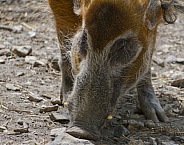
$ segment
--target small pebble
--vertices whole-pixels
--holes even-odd
[[[11,54],[10,50],[8,49],[3,49],[1,50],[0,48],[0,56],[10,56]]]
[[[177,58],[175,56],[172,55],[168,56],[165,60],[165,62],[170,63],[172,63],[177,61]]]
[[[35,62],[36,60],[37,62],[37,57],[35,56],[26,56],[25,58],[25,62],[30,64],[34,64]]]
[[[43,100],[38,94],[30,94],[28,99],[31,101],[35,102],[39,102]]]
[[[31,31],[28,32],[28,33],[31,38],[35,37],[36,36],[36,32],[33,30]]]
[[[174,111],[173,112],[177,114],[181,113],[179,112],[181,111],[177,108],[172,110]]]
[[[144,142],[141,140],[131,140],[130,143],[129,141],[127,145],[144,145]]]
[[[145,125],[141,122],[139,122],[135,120],[129,120],[128,122],[129,126],[128,124],[128,130],[135,130],[141,128],[145,127],[143,126]]]
[[[33,67],[46,66],[47,64],[48,63],[44,60],[37,60],[33,63]]]
[[[56,69],[54,70],[60,71],[60,68],[58,63],[59,59],[57,58],[56,58],[51,61],[52,65],[52,68]]]
[[[171,139],[174,141],[179,141],[184,143],[184,135],[182,136],[173,136]]]
[[[152,145],[158,145],[158,143],[157,143],[155,138],[151,137],[150,136],[151,144]]]
[[[58,98],[51,98],[51,103],[54,105],[59,104],[57,105],[62,105],[62,103],[60,99]]]
[[[18,91],[20,91],[20,89],[13,84],[6,84],[6,86],[7,90]]]
[[[3,49],[5,49],[5,45],[0,44],[0,50]]]
[[[58,109],[58,105],[53,105],[55,106],[42,106],[40,109],[40,113],[47,112],[57,111]]]
[[[115,127],[114,130],[114,136],[119,137],[126,135],[124,136],[126,136],[130,134],[130,133],[123,125],[119,125]]]
[[[184,79],[179,79],[181,80],[176,80],[171,83],[171,85],[175,87],[184,88]]]
[[[50,116],[51,120],[61,122],[59,123],[65,124],[69,122],[69,116],[66,114],[61,114],[57,112],[52,112]]]
[[[42,94],[42,97],[49,99],[52,99],[52,96],[48,94]],[[55,105],[55,104],[54,103],[54,105]]]
[[[177,61],[175,62],[179,63],[184,64],[184,58],[177,58]]]
[[[28,55],[32,52],[32,50],[31,46],[13,46],[12,50],[13,52],[14,53],[20,57],[24,57]]]
[[[13,32],[15,33],[19,33],[23,31],[23,26],[21,25],[17,25],[19,26],[13,26]]]
[[[23,72],[18,72],[17,74],[18,78],[20,76],[24,76],[26,74]]]
[[[21,128],[22,127],[15,129],[14,128],[14,132],[24,133],[28,133],[29,132],[28,128],[29,130],[29,127],[27,123],[23,123],[23,127]]]
[[[50,136],[55,137],[59,135],[64,134],[64,133],[66,129],[65,127],[61,128],[56,128],[51,130],[50,135]]]
[[[169,141],[167,142],[161,142],[161,145],[180,145],[178,144],[173,141]]]
[[[4,57],[0,57],[0,64],[5,64],[5,62],[6,58]]]
[[[4,132],[2,131],[6,130],[6,127],[0,126],[0,132]]]
[[[156,125],[155,124],[152,120],[147,120],[144,122],[144,126],[151,129],[151,128],[155,128]]]

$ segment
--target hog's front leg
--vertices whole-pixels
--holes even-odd
[[[155,122],[160,122],[158,121],[166,122],[168,121],[168,117],[166,116],[164,111],[161,106],[159,101],[156,97],[151,81],[151,71],[148,71],[144,77],[138,82],[137,86],[138,96],[138,100],[142,111],[147,119],[150,119],[154,121]]]
[[[73,80],[71,68],[71,64],[70,60],[69,55],[67,57],[66,53],[67,55],[67,52],[61,52],[61,57],[59,63],[59,64],[61,71],[62,74],[61,79],[60,95],[60,98],[63,104],[64,103],[67,101],[67,97],[70,92],[71,92],[73,84]]]

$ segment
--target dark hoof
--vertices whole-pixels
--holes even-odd
[[[77,138],[91,140],[95,140],[94,136],[89,133],[88,131],[84,130],[79,127],[75,126],[72,127],[67,129],[66,132],[67,133],[71,135],[72,136],[76,137]]]

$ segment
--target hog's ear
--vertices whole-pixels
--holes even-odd
[[[159,16],[161,13],[161,5],[160,0],[149,0],[149,3],[146,10],[144,18],[145,24],[148,28],[149,29],[151,30],[155,28],[157,24],[158,18],[159,20]]]
[[[82,0],[73,0],[74,6],[74,12],[75,14],[80,15],[81,14],[82,4]]]
[[[163,12],[163,17],[165,21],[169,24],[172,24],[176,21],[177,17],[177,13],[181,13],[184,14],[184,4],[177,2],[179,1],[174,0],[166,1],[162,0],[161,5]]]

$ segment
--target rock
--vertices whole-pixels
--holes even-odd
[[[160,59],[162,58],[157,57],[154,55],[152,59],[154,63],[155,62],[158,66],[165,67],[165,63],[164,60]]]
[[[13,46],[12,51],[14,53],[18,56],[20,57],[24,57],[28,55],[32,52],[32,50],[31,46]]]
[[[31,93],[30,95],[29,93],[29,98],[27,98],[31,101],[35,102],[39,102],[43,100],[38,94],[35,94]]]
[[[66,127],[62,127],[64,128],[60,128],[52,129],[50,135],[52,137],[57,137],[59,135],[63,135],[66,129]]]
[[[5,56],[3,55],[7,56],[10,56],[11,54],[10,50],[8,49],[4,49],[0,50],[0,56]]]
[[[179,112],[181,111],[177,108],[175,108],[177,109],[173,108],[173,112],[177,114],[181,113]]]
[[[42,106],[40,109],[40,113],[46,112],[57,111],[58,109],[58,105],[53,105],[55,106]]]
[[[62,114],[70,115],[69,114],[69,110],[66,108],[62,108],[59,112]],[[68,118],[69,118],[69,117],[68,116]]]
[[[150,136],[151,144],[152,145],[158,145],[158,143],[157,143],[155,138],[151,137]]]
[[[35,61],[37,61],[37,57],[35,56],[26,56],[25,58],[25,62],[30,64],[34,64]]]
[[[0,44],[0,50],[5,49],[5,45]]]
[[[177,61],[177,58],[175,56],[172,55],[168,56],[165,60],[165,62],[170,63],[172,63]]]
[[[42,97],[49,99],[53,98],[52,97],[51,95],[47,94],[42,94]],[[53,105],[55,105],[54,103]]]
[[[24,76],[26,74],[23,72],[19,72],[15,75],[19,77],[20,76]]]
[[[23,26],[21,25],[16,25],[18,26],[13,26],[13,32],[15,33],[19,33],[23,31]]]
[[[158,77],[158,73],[156,71],[152,71],[152,73],[151,74],[153,78],[156,77]]]
[[[28,133],[29,132],[28,128],[29,130],[29,127],[27,123],[22,123],[24,124],[19,127],[21,128],[14,129],[14,132],[24,133]]]
[[[141,122],[139,122],[135,120],[129,120],[128,122],[129,126],[128,124],[128,130],[134,130],[139,129],[144,127],[144,124]]]
[[[6,0],[6,4],[10,5],[14,0]]]
[[[6,58],[4,57],[0,57],[0,64],[5,64],[5,62]]]
[[[129,141],[127,145],[144,145],[144,142],[141,140],[131,140],[130,143]]]
[[[60,71],[60,68],[58,63],[59,59],[57,58],[56,58],[51,61],[52,67],[53,68],[58,71]]]
[[[6,86],[7,90],[18,91],[20,91],[20,89],[13,84],[6,84]]]
[[[115,127],[114,130],[114,136],[118,137],[118,138],[125,135],[126,136],[130,134],[130,133],[123,125],[119,125]]]
[[[62,105],[62,103],[60,99],[61,98],[51,98],[51,103],[54,105],[59,104],[57,105]]]
[[[177,144],[173,141],[169,141],[167,142],[161,142],[161,145],[180,145],[178,144]]]
[[[155,128],[156,124],[151,120],[147,120],[144,122],[144,126],[151,129],[151,128]]]
[[[53,141],[51,141],[45,145],[94,145],[94,144],[87,140],[81,139],[76,138],[66,133],[66,129],[64,126],[63,128],[55,129],[51,130],[51,134],[49,134],[53,137]]]
[[[175,72],[171,74],[170,77],[171,78],[174,80],[179,80],[184,78],[184,71],[173,71]]]
[[[0,126],[0,132],[2,132],[8,129],[5,128],[7,127]]]
[[[174,136],[170,138],[174,141],[178,141],[184,143],[184,136]]]
[[[45,60],[37,60],[33,63],[33,67],[46,66],[47,65],[47,61]]]
[[[52,112],[50,116],[50,119],[54,121],[57,121],[63,124],[65,124],[69,122],[69,116],[66,114],[61,114],[58,112]]]
[[[35,37],[36,35],[36,31],[34,30],[30,31],[28,33],[31,38]]]
[[[171,85],[175,87],[184,88],[184,79],[179,79],[181,80],[176,80],[171,83]]]
[[[128,125],[128,120],[122,120],[121,123],[126,126]]]
[[[184,64],[184,58],[177,58],[176,62],[179,63]]]

